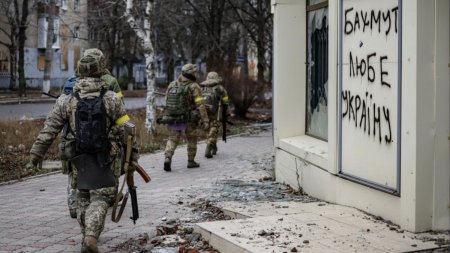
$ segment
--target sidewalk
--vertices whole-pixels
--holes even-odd
[[[108,214],[105,229],[100,238],[99,244],[101,252],[128,252],[117,249],[127,240],[154,234],[156,227],[174,219],[185,221],[191,224],[198,219],[198,214],[193,213],[192,205],[196,199],[202,198],[213,201],[226,214],[235,219],[199,223],[196,228],[210,244],[223,253],[264,252],[411,252],[429,249],[421,252],[449,252],[449,233],[431,233],[413,234],[403,230],[395,225],[364,213],[353,208],[321,202],[307,196],[291,195],[275,189],[285,187],[267,180],[271,175],[271,168],[273,145],[270,130],[255,135],[230,138],[227,143],[218,142],[219,153],[212,159],[203,158],[205,143],[198,145],[197,161],[201,164],[201,168],[187,169],[186,147],[182,146],[177,149],[173,160],[172,173],[163,172],[163,153],[143,155],[139,161],[153,179],[146,185],[139,176],[135,177],[138,195],[140,216],[135,225],[127,218],[131,216],[131,206],[127,205],[121,221],[117,224],[110,221],[110,210]],[[80,229],[76,220],[69,217],[66,201],[67,176],[60,174],[56,174],[7,185],[0,186],[0,200],[2,204],[0,211],[0,252],[79,252],[81,240]],[[438,245],[448,246],[433,251]],[[168,251],[157,252],[179,252],[173,248]]]
[[[162,223],[163,218],[168,220],[178,218],[190,219],[192,215],[190,209],[178,204],[180,192],[190,187],[208,187],[211,182],[227,178],[260,178],[267,175],[247,169],[252,167],[251,161],[240,158],[244,156],[251,157],[272,152],[273,146],[270,132],[265,132],[261,135],[230,138],[226,144],[222,142],[218,142],[219,154],[212,159],[203,158],[205,143],[199,144],[198,148],[197,161],[201,163],[201,168],[187,169],[186,147],[182,146],[177,149],[173,158],[172,173],[163,172],[162,166],[164,157],[162,153],[143,155],[139,161],[153,179],[146,185],[139,176],[135,177],[138,194],[140,217],[135,226],[129,218],[131,214],[130,204],[126,207],[122,220],[117,224],[110,221],[110,211],[108,214],[105,229],[100,238],[99,244],[101,252],[121,252],[114,249],[121,243],[140,234],[154,231],[156,225]],[[0,201],[2,205],[0,212],[1,221],[0,226],[0,253],[7,252],[79,252],[81,240],[80,228],[76,220],[69,217],[66,199],[67,175],[57,174],[7,185],[0,186]]]

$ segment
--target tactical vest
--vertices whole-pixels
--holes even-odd
[[[80,98],[78,91],[71,94],[77,99],[77,104],[75,114],[75,140],[76,150],[78,154],[92,154],[102,152],[109,152],[110,144],[108,137],[107,120],[107,115],[104,103],[103,102],[103,97],[107,90],[102,89],[99,96]]]
[[[220,86],[216,85],[214,86],[202,86],[202,93],[204,100],[204,102],[208,110],[208,114],[213,114],[217,113],[220,101]]]
[[[166,102],[166,106],[167,114],[174,119],[185,120],[187,121],[191,110],[191,106],[189,102],[190,96],[190,89],[189,84],[183,85],[176,81],[169,85],[167,93]]]

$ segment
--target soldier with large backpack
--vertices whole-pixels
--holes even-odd
[[[209,72],[205,81],[201,83],[202,92],[207,110],[210,122],[210,126],[207,137],[207,144],[205,152],[205,157],[212,158],[216,154],[218,150],[217,145],[217,140],[218,134],[220,127],[220,122],[226,119],[222,119],[222,110],[226,115],[228,107],[228,96],[227,92],[223,86],[221,85],[222,79],[217,72]],[[223,131],[227,131],[224,128]]]
[[[72,166],[70,162],[66,158],[65,153],[67,153],[66,149],[70,149],[70,145],[68,146],[66,142],[66,137],[68,133],[68,127],[66,124],[63,129],[62,137],[62,141],[59,145],[61,162],[62,162],[62,173],[68,175],[68,185],[67,190],[68,196],[67,201],[69,209],[69,213],[72,218],[76,218],[77,198],[76,200],[77,193],[76,172],[71,168]],[[102,51],[96,48],[86,49],[82,56],[93,56],[97,58],[99,62],[99,66],[103,69],[100,78],[108,85],[108,89],[116,93],[117,96],[123,100],[123,95],[119,85],[115,77],[107,70],[106,65],[106,59]],[[61,90],[61,94],[65,94],[69,95],[72,94],[74,88],[78,78],[76,74],[67,80],[64,84]]]
[[[181,138],[182,132],[185,132],[187,143],[187,147],[188,159],[187,168],[195,168],[201,166],[195,160],[197,149],[197,135],[196,131],[200,118],[205,131],[209,130],[209,119],[205,108],[204,101],[200,87],[196,82],[197,67],[192,64],[187,64],[182,67],[182,74],[168,86],[166,93],[166,101],[165,114],[162,119],[162,123],[166,123],[170,134],[169,138],[166,145],[165,152],[164,171],[171,171],[171,167],[172,157],[177,146]]]
[[[108,85],[100,78],[103,70],[98,58],[92,55],[82,56],[78,63],[77,74],[78,78],[71,94],[62,94],[57,100],[55,105],[45,121],[44,125],[30,151],[31,157],[31,165],[36,166],[42,160],[49,147],[61,131],[64,125],[68,122],[69,133],[66,137],[66,155],[77,175],[77,217],[83,235],[81,252],[98,252],[97,241],[103,229],[108,207],[114,200],[116,193],[116,178],[121,174],[114,170],[121,145],[116,141],[124,136],[115,136],[111,130],[113,126],[121,126],[129,120],[123,103],[116,93],[109,90]],[[136,160],[138,156],[136,148],[131,159]]]

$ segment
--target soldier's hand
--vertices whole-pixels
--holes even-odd
[[[33,166],[37,167],[39,163],[43,162],[42,161],[42,158],[34,154],[31,154],[30,157],[30,162]]]
[[[42,158],[34,154],[31,154],[30,156],[30,160],[25,166],[28,171],[32,170],[36,170],[38,169],[38,165],[42,162]]]

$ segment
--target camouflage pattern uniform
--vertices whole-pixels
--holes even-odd
[[[70,215],[72,218],[76,218],[77,198],[77,183],[76,181],[77,175],[76,171],[71,169],[71,164],[66,160],[62,160],[62,170],[63,174],[68,174],[68,185],[67,189],[68,197],[67,201],[69,209]],[[96,48],[92,48],[85,51],[83,56],[91,55],[92,56],[98,56],[100,60],[100,65],[104,67],[103,74],[100,78],[107,84],[109,90],[113,91],[119,97],[123,100],[123,94],[121,90],[117,80],[106,68],[106,61],[102,51]],[[64,143],[67,139],[63,136],[62,142]],[[121,164],[118,160],[117,165]],[[119,161],[121,156],[118,156]]]
[[[212,111],[208,109],[208,114],[210,122],[210,126],[207,137],[207,146],[205,152],[205,156],[208,158],[212,158],[212,155],[216,155],[217,151],[217,142],[218,134],[221,124],[221,115],[220,110]],[[201,83],[201,88],[208,87],[216,87],[216,92],[220,101],[217,101],[216,108],[219,108],[220,104],[219,103],[227,105],[229,101],[228,94],[224,87],[220,83],[222,82],[222,78],[218,74],[217,72],[209,72],[205,81]],[[205,106],[209,109],[208,105]]]
[[[97,240],[104,227],[105,218],[109,205],[114,199],[116,191],[116,187],[108,187],[92,190],[79,190],[77,196],[77,218],[81,228],[83,236],[83,248],[86,241],[95,241],[95,248],[97,248]],[[69,123],[70,129],[75,130],[75,113],[78,100],[72,95],[63,94],[57,100],[55,105],[45,121],[44,125],[30,151],[31,157],[31,161],[35,166],[39,160],[41,161],[49,147],[61,131],[65,123]],[[74,88],[74,92],[79,92],[81,98],[88,96],[99,96],[100,90],[109,88],[105,82],[99,78],[101,74],[95,75],[100,72],[95,70],[95,68],[80,70],[80,63],[89,57],[84,56],[78,63],[78,70],[81,74],[78,79]],[[121,125],[129,120],[123,103],[116,93],[108,90],[104,95],[103,101],[107,115],[107,129],[112,125]],[[116,172],[117,164],[117,157],[119,152],[118,145],[115,138],[111,138],[111,133],[110,138],[111,145],[109,162],[110,160],[115,177],[120,176],[120,171]],[[74,143],[74,134],[66,135],[66,141]],[[73,175],[76,175],[77,168],[72,165]],[[82,252],[90,252],[82,249]],[[83,74],[83,72],[88,72],[88,74]]]
[[[182,67],[182,74],[178,77],[177,82],[183,86],[185,85],[189,85],[189,92],[188,103],[192,111],[198,110],[202,122],[205,129],[209,128],[209,122],[202,95],[200,86],[195,81],[195,76],[197,69],[195,65],[191,64],[187,64]],[[187,124],[187,128],[185,131],[187,142],[188,168],[199,167],[199,164],[194,161],[197,150],[197,138],[198,140],[197,132],[198,118],[193,121],[189,121]],[[165,149],[165,161],[164,168],[167,172],[171,170],[170,166],[171,160],[175,150],[181,139],[182,131],[170,131],[170,133]],[[176,82],[172,82],[167,90]],[[166,102],[167,100],[167,92],[166,94]]]

